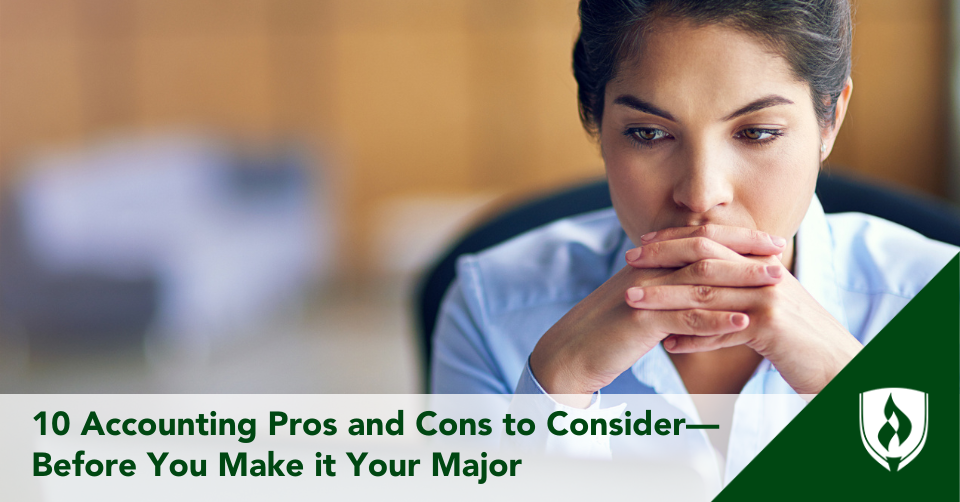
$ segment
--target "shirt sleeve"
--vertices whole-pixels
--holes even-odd
[[[549,432],[548,421],[556,412],[563,412],[553,418],[552,425],[559,429],[569,429],[569,422],[578,418],[587,420],[602,418],[607,420],[621,416],[626,404],[602,409],[600,392],[594,394],[590,407],[586,409],[573,408],[559,403],[546,393],[533,374],[527,361],[515,388],[507,383],[501,364],[490,348],[484,333],[490,326],[481,296],[482,292],[475,284],[474,270],[466,262],[458,269],[461,274],[451,285],[441,305],[433,341],[433,357],[431,369],[431,391],[436,394],[490,394],[513,395],[509,410],[517,420],[530,417],[536,425],[536,432],[529,436],[503,434],[502,446],[533,452],[592,458],[609,458],[611,453],[609,436],[589,434],[578,436],[571,433],[556,435]]]
[[[442,303],[434,335],[431,368],[431,392],[442,394],[472,394],[477,393],[510,394],[513,389],[506,386],[498,363],[490,351],[482,334],[483,312],[475,291],[473,301],[475,308],[471,308],[469,295],[472,293],[466,290],[458,277],[451,285]]]
[[[517,418],[532,418],[541,433],[528,438],[504,435],[503,443],[507,446],[523,450],[536,450],[544,453],[583,458],[611,458],[610,435],[589,435],[578,436],[568,432],[562,435],[553,434],[548,427],[548,420],[555,430],[569,430],[570,422],[575,419],[583,419],[589,424],[592,419],[602,419],[608,421],[621,415],[625,409],[626,403],[608,408],[601,408],[601,391],[594,392],[590,405],[585,409],[571,407],[555,401],[542,387],[533,374],[528,359],[518,384],[515,394],[510,406],[510,413]]]

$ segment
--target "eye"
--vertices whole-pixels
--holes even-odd
[[[669,139],[671,136],[665,131],[661,129],[652,127],[634,127],[626,130],[624,134],[634,141],[638,145],[646,147],[653,146],[662,140]]]
[[[767,142],[772,141],[778,137],[783,135],[783,131],[778,129],[750,128],[745,128],[737,134],[737,137],[748,140],[750,142],[763,144]]]

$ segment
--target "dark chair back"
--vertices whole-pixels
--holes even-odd
[[[423,275],[416,291],[416,315],[424,360],[425,385],[429,386],[429,378],[432,337],[442,299],[455,276],[456,259],[461,255],[478,252],[532,229],[563,218],[612,206],[607,181],[601,179],[537,197],[505,210],[467,232]],[[960,246],[960,211],[948,204],[924,197],[907,193],[844,175],[825,172],[818,178],[816,191],[826,213],[860,212],[874,215],[908,227],[930,238]]]

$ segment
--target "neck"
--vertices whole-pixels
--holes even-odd
[[[745,345],[741,345],[707,352],[680,354],[669,354],[688,392],[692,394],[739,394],[763,358],[752,349]]]
[[[790,274],[795,274],[795,261],[796,237],[788,240],[786,248],[781,258],[781,263],[792,273]]]

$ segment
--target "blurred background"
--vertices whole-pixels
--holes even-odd
[[[576,0],[0,0],[0,392],[127,392],[415,393],[422,389],[418,341],[412,321],[412,284],[419,273],[462,231],[485,214],[533,194],[603,175],[598,151],[578,122],[569,54],[577,32]],[[854,99],[830,162],[836,167],[919,193],[960,202],[958,0],[863,0],[855,4]]]

